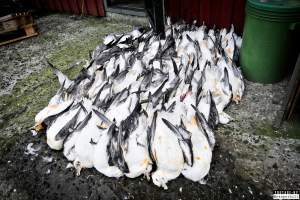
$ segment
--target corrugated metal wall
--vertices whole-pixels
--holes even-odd
[[[204,21],[209,27],[213,27],[215,24],[219,29],[224,27],[229,28],[231,24],[234,24],[235,28],[238,33],[242,33],[243,29],[245,12],[245,0],[165,0],[166,15],[171,17],[173,22],[180,19],[184,19],[187,22],[191,23],[192,21],[196,19],[199,25]]]
[[[104,16],[105,14],[104,9],[103,0],[29,0],[29,2],[32,6],[33,7],[39,10],[44,10],[55,11],[71,13],[76,14],[84,14],[96,16]]]

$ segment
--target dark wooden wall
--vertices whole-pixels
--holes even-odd
[[[197,20],[199,26],[204,22],[207,26],[212,27],[215,25],[219,28],[223,28],[224,27],[229,28],[232,23],[235,27],[235,31],[240,34],[242,33],[243,29],[245,13],[245,0],[165,0],[165,7],[166,15],[171,17],[173,22],[174,21],[181,19],[183,19],[187,22],[191,23],[193,20]],[[66,12],[76,14],[82,14],[80,13],[96,16],[104,16],[105,14],[103,0],[22,0],[27,1],[32,5],[39,10],[48,10],[53,11]]]
[[[190,23],[194,20],[197,20],[199,26],[204,21],[209,27],[213,27],[215,24],[219,29],[224,27],[229,28],[232,23],[235,27],[235,28],[238,33],[242,33],[243,29],[245,12],[245,0],[165,0],[166,15],[171,17],[172,21],[182,19]]]
[[[36,10],[41,10],[56,11],[69,13],[76,14],[84,14],[96,16],[105,16],[103,0],[28,0],[28,3],[32,5],[32,7],[38,9]]]

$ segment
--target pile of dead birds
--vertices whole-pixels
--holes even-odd
[[[205,24],[199,27],[194,24],[179,23],[171,24],[169,19],[165,28],[165,38],[155,35],[151,29],[138,28],[128,33],[106,35],[103,43],[96,48],[91,55],[91,59],[75,79],[71,80],[53,66],[61,86],[59,90],[46,107],[35,116],[35,129],[39,131],[44,130],[47,136],[47,143],[52,149],[62,150],[65,157],[73,163],[79,176],[81,169],[94,167],[101,173],[109,177],[117,177],[126,176],[132,178],[143,175],[152,180],[154,184],[167,189],[167,182],[177,177],[181,174],[190,180],[204,183],[204,179],[209,172],[215,140],[213,129],[220,123],[226,125],[232,118],[223,111],[231,101],[239,102],[243,96],[244,84],[240,69],[235,66],[242,40],[234,32],[233,25],[229,31],[213,29],[208,30]]]

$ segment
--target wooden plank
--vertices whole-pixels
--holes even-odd
[[[288,86],[288,92],[286,102],[285,109],[281,122],[282,122],[285,120],[289,120],[291,116],[296,103],[298,96],[299,98],[300,73],[300,55],[299,53],[298,57],[293,73]]]
[[[5,15],[7,16],[0,17],[0,22],[2,22],[13,19],[14,17],[15,19],[15,15],[13,14],[8,14],[10,15]]]
[[[25,39],[26,38],[32,37],[38,35],[38,34],[35,29],[36,25],[34,24],[27,24],[22,26],[22,30],[21,28],[20,31],[23,31],[23,36],[15,37],[17,38],[10,39],[6,41],[0,42],[0,46],[14,42]],[[12,32],[17,30],[12,30],[14,31],[9,31]],[[20,33],[21,35],[21,32]]]
[[[4,30],[0,31],[0,35],[6,33],[13,31],[15,31],[19,29],[16,25],[15,27],[5,28]]]
[[[12,31],[17,30],[24,27],[24,25],[33,23],[33,19],[30,13],[28,12],[26,13],[18,13],[12,14],[5,16],[0,19],[0,25],[1,29],[0,30],[0,34],[1,34]]]
[[[290,120],[294,111],[296,104],[300,94],[300,85],[298,81],[298,88],[296,93],[293,98],[289,111],[287,118],[287,120]]]
[[[13,19],[19,17],[24,17],[29,16],[32,14],[29,12],[21,12],[19,13],[14,13],[0,17],[0,22],[1,22]]]
[[[31,37],[39,35],[37,34],[39,33],[35,33],[31,35],[27,35],[13,39],[0,43],[0,46],[11,43],[21,40]]]
[[[9,33],[7,32],[15,31],[19,29],[23,29],[27,27],[34,26],[34,24],[30,23],[31,24],[27,24],[15,27],[8,28],[2,31],[0,31],[0,35],[4,33]]]
[[[36,32],[33,26],[28,26],[24,27],[25,32],[27,36],[30,35],[34,35]]]

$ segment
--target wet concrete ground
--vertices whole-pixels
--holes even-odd
[[[45,143],[46,137],[42,134],[35,136],[28,130],[33,124],[35,114],[47,104],[50,98],[58,88],[57,80],[45,63],[44,56],[71,77],[77,74],[88,57],[89,50],[93,50],[105,34],[112,32],[119,32],[131,30],[135,22],[89,17],[77,17],[58,14],[39,17],[36,21],[40,31],[40,36],[0,48],[0,179],[0,199],[271,199],[272,189],[300,189],[300,130],[299,123],[285,123],[280,128],[276,126],[281,115],[286,94],[287,80],[276,84],[258,84],[246,81],[246,95],[239,105],[231,104],[227,111],[235,120],[226,126],[219,126],[216,131],[217,145],[215,149],[212,166],[206,186],[191,182],[181,176],[168,184],[169,189],[165,191],[155,186],[142,177],[134,179],[123,178],[117,179],[105,177],[93,169],[85,169],[78,178],[71,167],[66,170],[67,161],[60,152],[52,151]],[[35,148],[39,149],[36,155],[26,154],[26,148],[29,143],[33,143]]]

